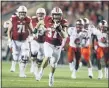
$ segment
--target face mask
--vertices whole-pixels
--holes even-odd
[[[24,19],[26,16],[26,12],[19,12],[19,17],[20,19]]]
[[[39,13],[37,14],[38,20],[43,20],[44,18],[44,13]]]
[[[54,21],[60,21],[61,17],[61,15],[59,14],[53,14],[53,16],[52,16]]]

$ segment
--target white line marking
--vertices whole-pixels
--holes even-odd
[[[100,83],[102,82],[98,83],[90,82],[86,82],[85,83],[90,84],[102,84],[100,85],[104,84],[108,84],[108,82],[106,83]],[[72,81],[66,83],[75,83],[82,84],[85,82],[74,82],[76,80],[72,80]],[[33,80],[9,80],[12,81],[21,81],[25,82],[30,81],[35,81]],[[64,81],[63,81],[53,81],[56,83],[61,83],[59,82],[64,83]],[[48,83],[48,81],[38,81],[41,82]],[[1,80],[3,81],[7,81],[10,82],[8,80]],[[36,82],[38,82],[37,80]]]

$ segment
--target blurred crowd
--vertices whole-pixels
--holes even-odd
[[[90,1],[84,2],[86,1],[82,2],[79,1],[75,2],[71,2],[73,1],[69,2],[56,2],[55,1],[54,6],[58,6],[63,10],[64,14],[68,20],[71,26],[72,25],[75,23],[76,19],[80,18],[81,17],[85,17],[89,18],[92,23],[94,23],[95,26],[100,20],[104,19],[108,21],[108,9],[109,11],[108,7],[109,9],[108,4],[109,2],[94,2],[96,1],[92,2],[88,2]]]
[[[2,3],[2,15],[3,15],[7,14],[16,9],[17,9],[18,6],[21,5],[29,6],[36,1],[24,2],[26,1],[11,1],[7,2],[5,1],[3,2]]]
[[[49,2],[40,2],[41,3],[45,4],[44,5],[45,10],[46,8],[47,14],[50,14],[50,10],[54,7],[57,6],[61,8],[63,12],[64,18],[65,16],[68,21],[70,26],[73,26],[76,20],[77,19],[81,17],[85,17],[89,18],[92,23],[94,23],[94,25],[98,25],[97,24],[100,20],[104,19],[108,21],[108,4],[109,2],[102,2],[96,1],[98,2],[92,1],[94,2],[86,1],[82,2],[78,1],[74,2],[76,1],[56,1],[49,3],[52,4],[50,8],[49,6],[48,8]],[[3,2],[2,5],[2,15],[7,14],[12,10],[16,9],[19,5],[24,5],[28,7],[29,5],[30,7],[28,8],[32,8],[32,5],[30,4],[35,3],[37,4],[39,2],[34,1],[25,2],[19,1],[14,1],[12,2]]]

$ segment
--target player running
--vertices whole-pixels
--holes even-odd
[[[19,76],[22,77],[26,77],[25,72],[25,68],[28,58],[26,57],[29,57],[29,53],[27,49],[24,48],[29,47],[25,45],[26,39],[29,35],[30,34],[32,33],[32,29],[31,20],[27,15],[27,8],[24,6],[19,6],[18,10],[17,8],[17,12],[18,14],[17,15],[13,15],[10,20],[10,23],[8,29],[8,41],[9,47],[12,47],[12,51],[13,59],[12,63],[11,70],[12,71],[14,72],[15,70],[16,62],[19,61],[19,66],[20,72]]]
[[[94,31],[94,33],[97,37],[97,41],[98,40],[95,44],[94,47],[96,52],[98,65],[98,79],[102,79],[103,75],[102,71],[101,64],[100,60],[103,58],[104,58],[105,64],[105,78],[108,78],[108,74],[109,64],[109,41],[108,37],[109,39],[109,34],[107,33],[109,33],[108,29],[108,25],[106,20],[102,20],[98,25],[98,29]]]
[[[36,16],[33,16],[32,19],[32,24],[34,28],[34,33],[33,31],[34,38],[31,42],[30,40],[31,50],[31,57],[33,57],[31,66],[31,70],[29,71],[34,72],[36,79],[37,80],[39,79],[37,77],[40,66],[44,57],[44,49],[43,45],[45,40],[45,36],[46,28],[47,27],[46,24],[46,18],[47,20],[46,12],[44,8],[38,8],[36,11]]]
[[[44,51],[45,57],[42,63],[41,70],[39,74],[39,80],[40,80],[43,74],[43,71],[46,66],[46,65],[49,60],[51,68],[49,76],[49,86],[53,86],[54,82],[54,73],[57,66],[57,64],[59,60],[61,52],[61,48],[62,48],[61,46],[63,38],[66,38],[67,37],[67,33],[66,31],[68,24],[66,20],[62,18],[63,13],[61,9],[57,7],[55,7],[51,12],[52,17],[48,19],[49,28],[47,29],[44,45]]]
[[[90,24],[88,19],[86,18],[83,19],[83,20],[85,24],[84,25],[84,29],[86,29],[82,31],[82,36],[83,38],[81,42],[81,54],[83,58],[84,58],[88,65],[88,74],[89,78],[92,78],[93,76],[92,69],[92,65],[90,57],[91,57],[91,52],[92,40],[92,36],[94,29],[95,29],[93,25]]]
[[[81,57],[81,39],[82,41],[81,33],[84,29],[84,23],[83,18],[82,20],[81,18],[76,21],[76,26],[74,27],[70,27],[68,28],[68,32],[70,39],[68,51],[68,60],[70,69],[72,72],[71,78],[77,79],[76,78],[76,73],[79,67],[79,65]],[[76,60],[76,63],[73,61]]]

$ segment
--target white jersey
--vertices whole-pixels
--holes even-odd
[[[98,29],[96,29],[96,31],[95,29],[93,33],[97,36],[98,41],[98,45],[102,47],[109,47],[109,45],[108,34],[106,33],[104,33]]]
[[[77,33],[77,31],[76,27],[69,27],[68,29],[68,33],[70,37],[70,40],[69,45],[73,47],[77,47],[77,44],[75,42],[76,40],[80,41],[80,33]],[[80,45],[79,46],[80,48]]]
[[[82,33],[81,37],[83,37],[82,42],[81,40],[81,45],[82,47],[86,47],[90,45],[92,42],[92,41],[91,37],[92,38],[91,36],[96,28],[92,25],[90,25],[89,24],[88,29],[84,29],[81,33]]]

